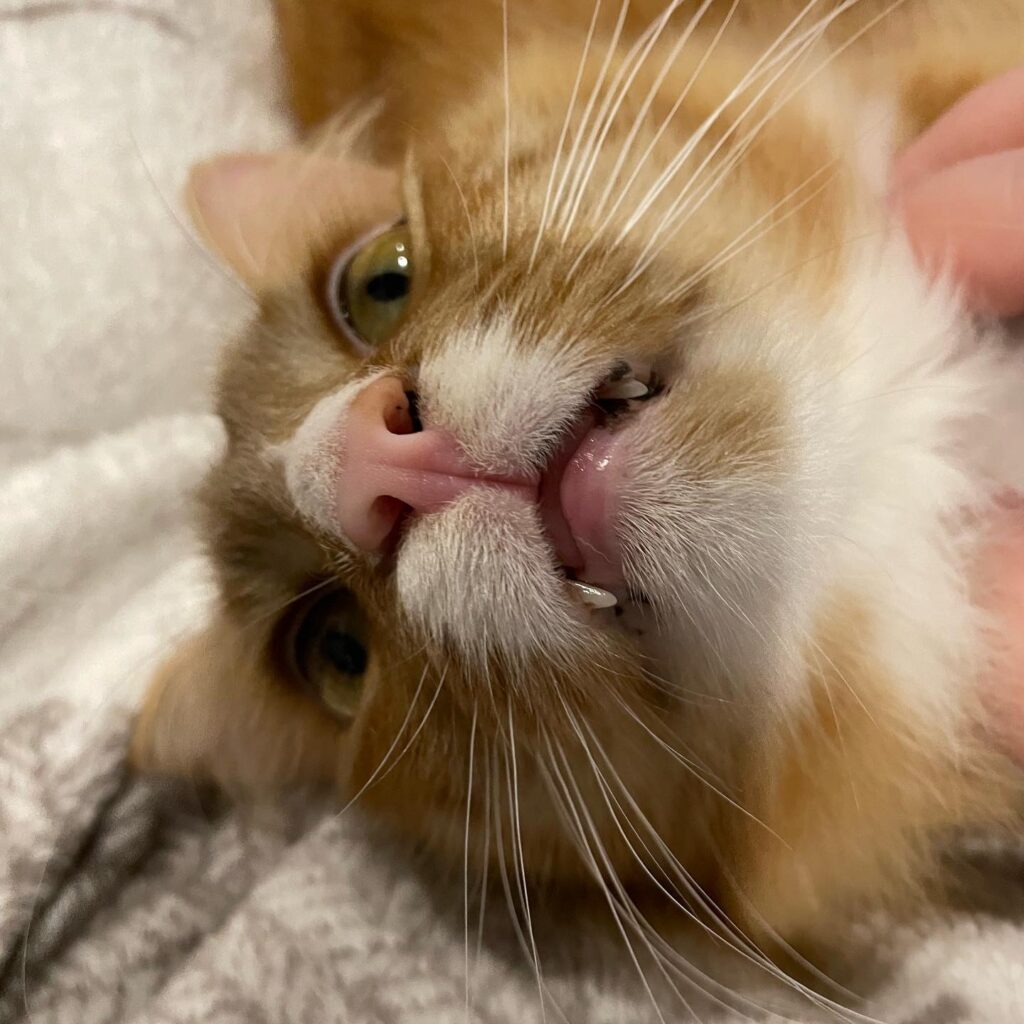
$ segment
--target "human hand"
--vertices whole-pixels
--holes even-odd
[[[902,153],[895,164],[891,181],[892,201],[905,225],[919,261],[927,268],[950,269],[964,289],[967,302],[980,312],[1009,316],[1024,313],[1024,68],[1015,69],[985,84],[962,99]]]

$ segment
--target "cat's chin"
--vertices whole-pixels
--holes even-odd
[[[614,618],[611,611],[597,610],[581,587],[568,578],[553,549],[537,507],[510,494],[477,488],[437,513],[415,519],[409,526],[395,560],[395,580],[401,608],[415,630],[429,640],[459,649],[463,654],[484,662],[499,651],[505,658],[522,664],[534,660],[541,651],[546,658],[573,661],[586,656],[603,639],[605,617]]]

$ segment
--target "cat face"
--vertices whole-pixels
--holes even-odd
[[[765,770],[821,706],[815,688],[827,664],[865,700],[886,688],[866,637],[835,628],[838,607],[859,623],[867,601],[836,567],[836,547],[871,447],[871,414],[859,407],[865,339],[882,313],[865,313],[843,239],[885,231],[880,205],[853,159],[855,120],[819,116],[820,96],[794,98],[791,64],[772,76],[738,43],[703,68],[704,47],[631,66],[625,55],[581,64],[550,42],[518,53],[505,98],[501,80],[418,135],[401,173],[316,151],[220,161],[196,173],[190,196],[201,229],[260,297],[259,317],[225,357],[218,396],[229,444],[202,492],[203,523],[223,593],[223,612],[208,634],[156,687],[135,743],[140,761],[251,785],[325,777],[419,841],[452,857],[512,864],[539,878],[644,871],[621,815],[647,823],[676,858],[707,885],[717,856],[747,864],[752,846],[783,840],[749,835],[749,809],[770,803]],[[167,737],[185,732],[196,738],[182,752]],[[850,741],[861,757],[881,749]]]

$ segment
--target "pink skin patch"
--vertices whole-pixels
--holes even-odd
[[[614,590],[624,587],[621,553],[616,532],[618,503],[627,457],[622,433],[599,425],[595,414],[588,411],[552,459],[541,481],[538,503],[545,529],[554,547],[558,560],[582,581]]]

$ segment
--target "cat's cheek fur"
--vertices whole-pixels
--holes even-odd
[[[911,896],[930,874],[934,850],[924,838],[952,822],[1014,822],[1019,786],[995,749],[982,699],[987,678],[1006,677],[1010,664],[980,595],[971,587],[993,528],[993,511],[1001,493],[1024,482],[1024,456],[1016,442],[1024,428],[1024,359],[973,325],[946,282],[930,283],[915,266],[906,241],[898,229],[854,247],[824,316],[807,321],[828,359],[791,362],[789,380],[802,365],[803,387],[789,390],[790,417],[824,425],[802,437],[800,463],[813,468],[815,514],[788,530],[813,536],[807,575],[795,588],[799,606],[810,612],[805,633],[790,622],[789,641],[802,649],[798,698],[761,733],[765,785],[757,815],[783,843],[766,843],[763,831],[753,826],[734,848],[742,882],[734,895],[736,914],[791,933],[841,907],[859,891]]]
[[[225,611],[217,612],[206,629],[183,640],[155,674],[136,723],[130,751],[131,764],[140,771],[215,783],[238,796],[259,798],[292,785],[336,783],[342,773],[346,730],[297,689],[286,687],[265,656],[266,639]]]

